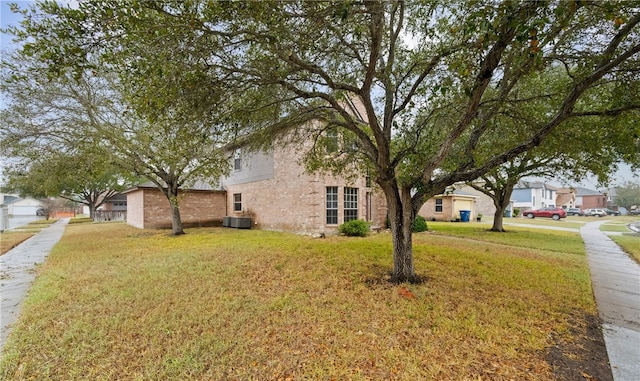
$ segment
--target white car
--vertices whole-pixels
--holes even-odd
[[[585,209],[584,211],[584,215],[586,216],[590,216],[603,217],[608,215],[607,211],[605,209],[597,208],[593,208],[591,209]]]

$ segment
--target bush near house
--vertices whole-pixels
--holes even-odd
[[[427,222],[426,221],[424,217],[418,215],[415,220],[413,226],[413,232],[423,232],[428,230]]]
[[[340,225],[338,229],[339,233],[343,234],[347,236],[353,236],[364,237],[368,235],[370,231],[370,225],[368,222],[361,220],[353,220],[344,223]]]

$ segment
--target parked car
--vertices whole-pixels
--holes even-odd
[[[589,216],[604,217],[608,215],[608,214],[605,209],[599,208],[593,208],[589,209],[586,209],[584,210],[585,216]]]
[[[42,208],[38,208],[40,209],[37,209],[36,214],[38,216],[45,216],[47,212],[46,209]]]
[[[608,215],[617,216],[619,216],[621,213],[619,211],[610,209],[605,209],[605,211],[606,211]]]
[[[567,216],[582,216],[584,215],[584,211],[580,208],[570,208],[566,209]]]
[[[521,214],[528,218],[542,217],[546,217],[551,218],[555,220],[558,220],[567,216],[567,212],[561,208],[551,207],[542,208],[537,210],[526,210]]]

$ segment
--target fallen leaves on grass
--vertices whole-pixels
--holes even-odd
[[[321,241],[285,233],[220,229],[192,229],[179,238],[152,232],[144,233],[122,224],[71,225],[44,265],[6,348],[0,367],[2,379],[72,379],[79,374],[86,379],[311,379],[370,380],[551,379],[553,375],[544,355],[552,332],[567,330],[569,316],[576,311],[594,310],[585,263],[571,253],[559,260],[560,253],[494,244],[487,245],[436,235],[418,239],[413,249],[417,267],[430,281],[409,287],[371,281],[372,269],[391,268],[390,240],[383,235],[357,240],[333,236]]]
[[[411,291],[405,287],[400,287],[398,290],[398,294],[402,297],[409,299],[415,299],[417,298],[415,294]]]

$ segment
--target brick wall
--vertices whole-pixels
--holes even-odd
[[[370,220],[372,225],[384,227],[386,219],[386,202],[381,192],[367,186],[364,177],[349,182],[333,176],[325,176],[318,174],[307,174],[298,162],[299,152],[295,147],[279,148],[273,154],[273,177],[265,180],[240,184],[226,184],[228,214],[234,216],[250,216],[254,227],[273,230],[283,230],[306,233],[334,233],[338,225],[326,225],[326,186],[338,186],[338,224],[344,222],[344,186],[358,188],[358,219],[365,219],[367,215],[367,193],[372,192]],[[242,211],[234,211],[234,194],[241,194],[242,202]]]
[[[427,201],[421,208],[418,213],[418,215],[422,216],[428,221],[450,221],[452,218],[453,209],[451,197],[445,197],[441,199],[443,200],[442,207],[442,212],[435,212],[435,207],[436,203],[435,200],[439,197],[435,197],[427,200]]]
[[[127,193],[128,210],[127,223],[138,228],[171,228],[171,210],[169,202],[164,195],[158,189],[148,188],[143,188]],[[226,213],[226,197],[224,192],[218,191],[189,191],[181,195],[180,205],[181,219],[184,226],[205,226],[220,225],[223,217]]]
[[[457,195],[448,195],[450,196],[432,197],[421,207],[418,214],[425,218],[426,220],[447,221],[455,220],[460,218],[460,210],[471,210],[470,221],[475,221],[478,212],[476,209],[476,199],[467,196]],[[442,212],[435,212],[435,200],[442,197]]]
[[[577,206],[583,209],[594,208],[607,208],[607,201],[606,196],[602,195],[587,195],[585,196],[581,196],[582,200],[582,204]]]

